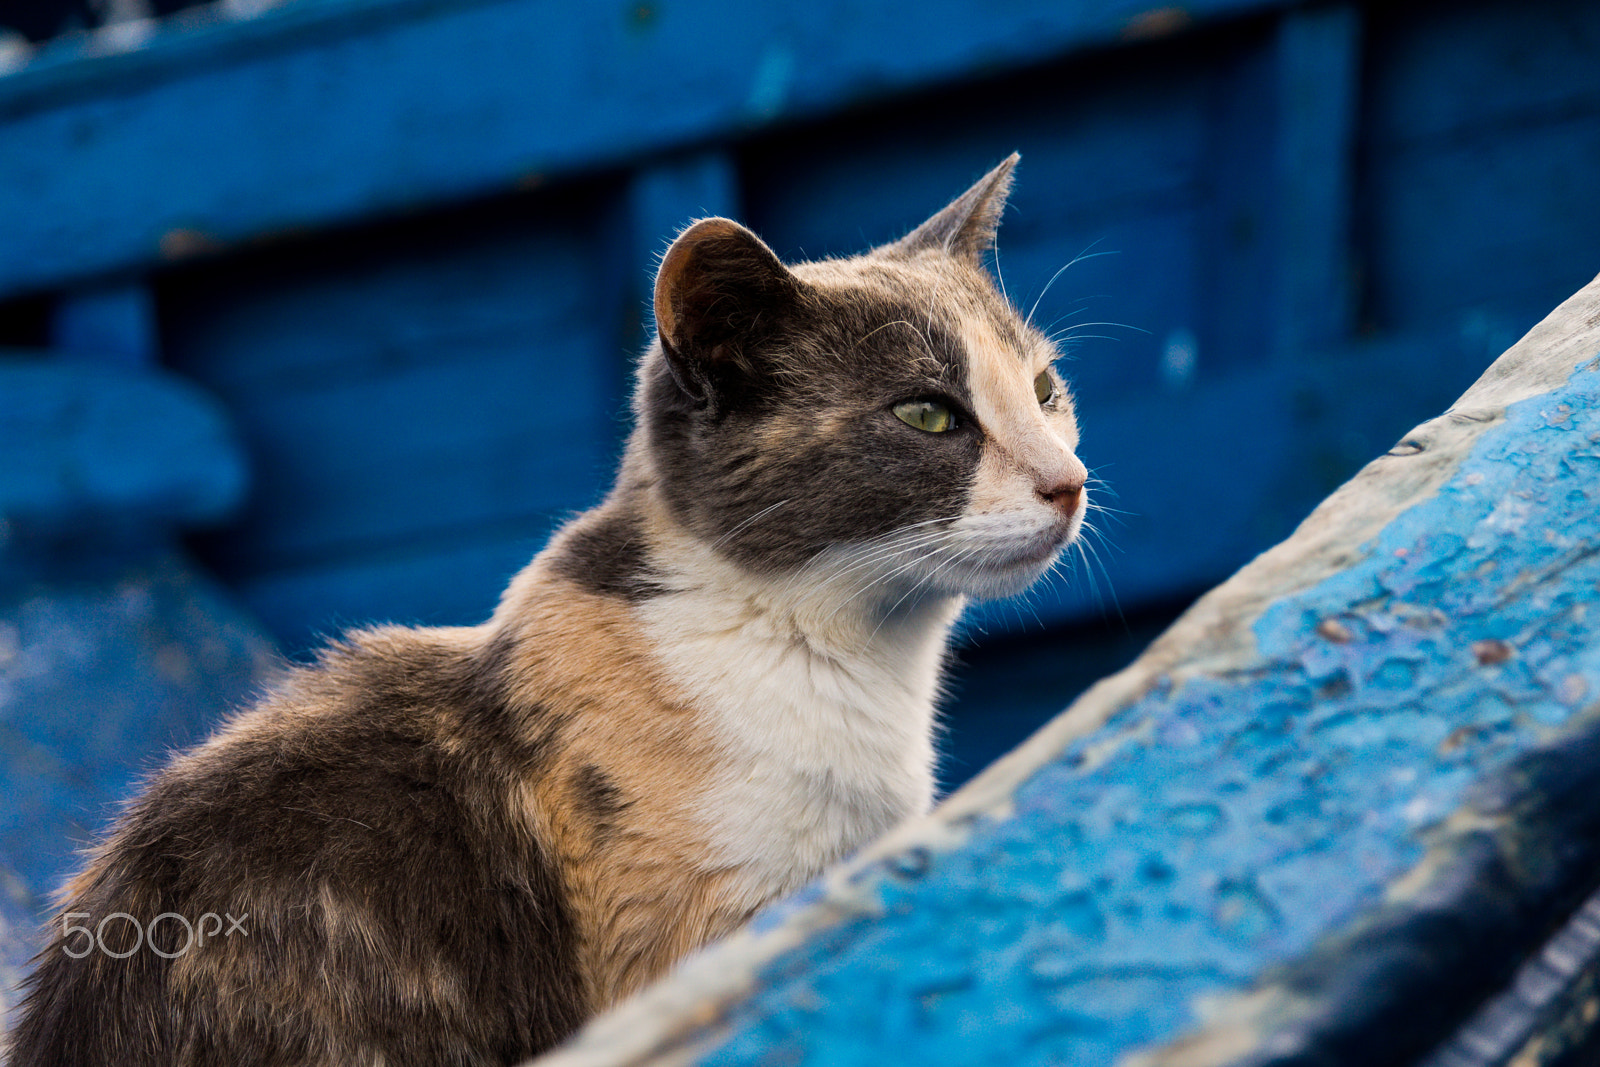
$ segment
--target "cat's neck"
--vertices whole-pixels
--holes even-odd
[[[796,888],[859,845],[929,807],[934,793],[934,712],[950,629],[963,604],[956,596],[914,596],[891,583],[839,572],[823,560],[794,575],[753,575],[676,522],[658,499],[641,493],[615,496],[608,506],[634,508],[646,537],[657,593],[631,608],[646,642],[667,675],[694,702],[698,718],[723,754],[720,777],[700,797],[713,836],[714,862],[748,870],[752,899]]]
[[[649,485],[638,485],[615,495],[605,506],[632,512],[648,545],[647,552],[663,606],[642,605],[645,618],[675,617],[675,624],[661,632],[685,638],[732,637],[802,655],[820,665],[829,663],[848,674],[864,673],[881,682],[883,673],[937,674],[936,664],[965,598],[929,593],[865,567],[854,553],[825,553],[802,570],[767,574],[754,572],[728,559],[717,547],[676,521],[667,505]]]

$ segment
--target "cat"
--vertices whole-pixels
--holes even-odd
[[[787,266],[751,231],[723,217],[694,221],[669,246],[655,280],[656,335],[637,367],[633,429],[610,495],[562,528],[510,585],[487,623],[459,628],[376,627],[350,633],[153,777],[67,887],[11,1038],[16,1066],[511,1064],[539,1052],[854,850],[933,802],[935,708],[950,629],[967,598],[1015,595],[1040,578],[1079,535],[1088,503],[1073,400],[1052,366],[1059,352],[999,295],[983,264],[1010,189],[1015,154],[905,238],[854,257]]]

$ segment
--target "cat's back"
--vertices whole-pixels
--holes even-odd
[[[357,632],[324,652],[317,666],[295,670],[270,697],[162,771],[67,891],[67,902],[33,979],[29,1009],[13,1037],[13,1064],[508,1062],[559,1041],[587,1012],[568,900],[536,813],[507,803],[507,791],[536,775],[551,753],[512,705],[503,646],[476,630],[388,629]]]

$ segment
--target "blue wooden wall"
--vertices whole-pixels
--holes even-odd
[[[1282,0],[1197,0],[1180,9],[1132,1],[724,4],[706,0],[559,4],[537,0],[303,0],[208,7],[9,53],[0,82],[0,341],[35,359],[91,358],[167,370],[219,400],[244,448],[252,488],[231,517],[162,525],[293,655],[346,624],[374,620],[476,622],[557,521],[600,497],[623,434],[628,366],[643,337],[652,260],[687,218],[716,212],[746,219],[786,257],[849,253],[904,232],[1014,148],[1024,156],[995,262],[1009,293],[1064,336],[1084,426],[1083,458],[1117,495],[1096,560],[1022,601],[977,609],[951,731],[950,782],[975,772],[1088,682],[1124,662],[1175,608],[1287,533],[1317,499],[1414,423],[1444,407],[1509,342],[1599,269],[1600,8],[1583,0],[1295,4]],[[18,454],[56,445],[19,433],[0,440],[0,471]],[[103,712],[88,702],[48,711],[88,726]],[[127,776],[154,756],[130,749]],[[43,712],[0,705],[12,720]]]

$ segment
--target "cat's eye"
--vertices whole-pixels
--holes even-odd
[[[895,416],[912,427],[931,433],[943,433],[953,428],[956,422],[954,414],[949,407],[937,401],[929,400],[912,400],[896,404],[892,410]]]
[[[1055,396],[1055,383],[1048,371],[1043,371],[1033,381],[1036,398],[1041,405],[1048,403]]]

